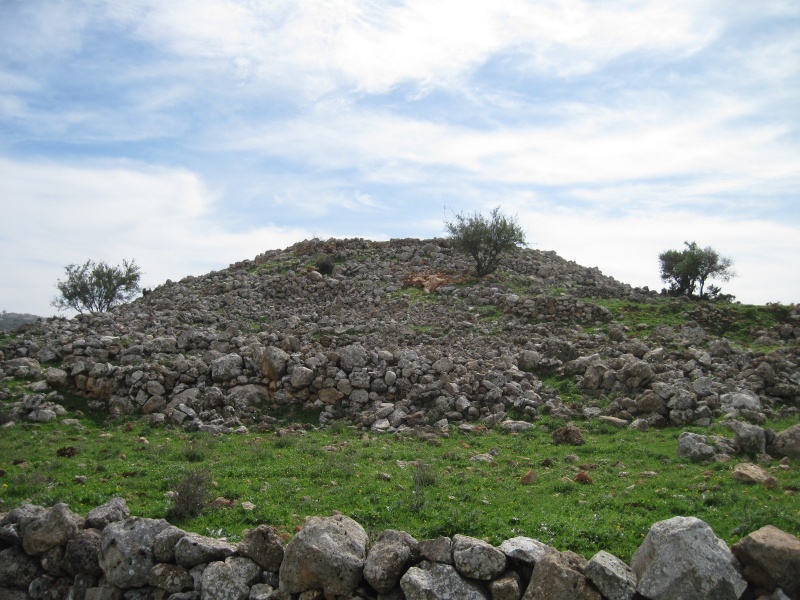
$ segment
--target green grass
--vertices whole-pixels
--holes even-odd
[[[211,477],[211,495],[237,501],[235,507],[207,510],[198,516],[175,521],[181,528],[205,534],[225,535],[236,541],[245,529],[265,522],[290,535],[309,515],[327,515],[336,509],[356,519],[373,536],[387,528],[404,529],[419,539],[460,533],[488,539],[495,544],[520,534],[588,556],[603,548],[628,561],[653,523],[679,514],[704,518],[728,544],[768,523],[796,535],[800,533],[800,507],[792,494],[800,488],[800,470],[795,462],[786,470],[774,462],[764,465],[779,481],[775,490],[738,484],[729,476],[735,462],[704,465],[684,464],[674,456],[680,430],[631,431],[614,429],[599,423],[580,423],[587,443],[579,447],[554,446],[549,432],[561,422],[549,417],[531,432],[513,436],[490,430],[476,435],[453,432],[435,445],[411,436],[370,436],[341,425],[318,431],[287,434],[267,433],[214,437],[171,429],[154,429],[135,419],[103,427],[101,414],[80,417],[82,429],[58,424],[19,424],[5,430],[0,438],[0,512],[28,502],[46,506],[63,501],[81,515],[116,495],[124,497],[134,515],[158,519],[174,514],[172,501],[166,495],[185,474],[202,469]],[[470,458],[496,447],[499,451],[494,463],[471,462]],[[585,468],[595,483],[586,486],[572,482],[579,469]],[[526,486],[519,479],[532,468],[540,477]],[[75,448],[73,457],[58,456],[61,448]],[[257,505],[252,512],[240,507],[246,501]],[[775,426],[780,430],[792,424],[788,421]]]
[[[434,304],[439,301],[438,295],[434,293],[425,293],[423,289],[411,286],[409,286],[398,290],[390,292],[385,296],[388,298],[394,300],[405,300],[411,305],[419,305]]]

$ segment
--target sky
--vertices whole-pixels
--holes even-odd
[[[145,288],[206,273],[307,238],[428,238],[445,236],[444,223],[460,213],[488,213],[497,206],[524,227],[530,248],[547,250],[635,286],[661,290],[658,254],[691,240],[733,259],[737,277],[720,286],[743,303],[800,303],[800,3],[795,0],[602,0],[87,0],[0,0],[0,310],[49,316],[66,265],[103,260],[114,265],[133,258],[142,269]]]

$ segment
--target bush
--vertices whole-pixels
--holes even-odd
[[[525,232],[515,218],[508,218],[500,213],[500,207],[495,207],[488,218],[476,212],[466,217],[463,213],[456,214],[453,221],[445,222],[445,227],[453,243],[455,249],[472,257],[476,264],[476,275],[480,277],[493,272],[498,268],[502,254],[515,249],[519,246],[526,246]]]
[[[694,242],[684,242],[686,248],[682,250],[668,250],[659,254],[660,270],[660,276],[663,281],[669,284],[668,293],[693,297],[696,290],[700,299],[707,297],[729,300],[733,300],[733,296],[721,294],[720,288],[712,285],[705,291],[705,285],[708,279],[714,278],[723,281],[728,281],[735,276],[732,259],[722,256],[711,247],[701,248]]]
[[[316,267],[319,272],[324,275],[332,275],[334,268],[334,260],[332,256],[328,255],[323,255],[318,258],[316,263]]]
[[[81,266],[72,264],[66,266],[66,281],[59,280],[56,285],[61,294],[50,303],[59,310],[74,309],[81,313],[85,311],[94,312],[103,312],[117,305],[130,301],[140,292],[139,282],[142,272],[133,259],[129,262],[123,260],[122,266],[110,266],[103,261],[96,263],[90,260]]]
[[[175,520],[180,521],[198,516],[204,511],[210,501],[211,491],[211,478],[208,470],[200,468],[186,473],[173,485],[172,494],[173,506],[168,509],[166,516],[167,520]]]

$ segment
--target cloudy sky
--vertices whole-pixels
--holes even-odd
[[[721,287],[745,303],[800,302],[800,4],[795,0],[607,0],[168,0],[0,0],[0,310],[47,315],[65,266],[92,258],[116,264],[132,257],[143,268],[143,286],[203,274],[310,237],[424,238],[444,235],[443,221],[457,212],[488,211],[495,206],[520,219],[532,248],[550,250],[630,284],[660,289],[657,253],[693,240],[734,259],[738,277]]]

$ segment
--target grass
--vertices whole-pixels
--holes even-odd
[[[310,515],[327,515],[336,509],[356,519],[373,537],[386,528],[404,529],[419,539],[458,533],[489,539],[494,544],[521,534],[589,557],[602,548],[628,561],[653,522],[677,515],[693,515],[705,520],[729,544],[767,523],[796,535],[800,534],[800,507],[793,495],[800,487],[800,470],[795,462],[786,470],[775,461],[764,465],[779,481],[775,490],[736,483],[730,476],[734,463],[684,464],[674,456],[680,430],[627,431],[615,429],[597,422],[580,423],[586,443],[578,448],[553,445],[550,430],[563,423],[550,416],[526,434],[510,435],[491,430],[475,434],[452,433],[434,444],[412,436],[371,436],[341,425],[324,430],[288,434],[266,433],[214,437],[171,429],[153,429],[137,419],[102,426],[102,419],[83,410],[79,427],[56,424],[16,424],[0,436],[0,512],[28,502],[46,506],[63,501],[81,515],[116,495],[125,498],[134,516],[171,519],[186,530],[238,539],[245,529],[265,522],[290,535]],[[193,508],[178,515],[170,493],[189,472],[208,474],[211,497],[237,501],[233,507],[209,508],[195,515]],[[499,450],[493,463],[469,460],[494,448]],[[585,470],[594,482],[588,485],[573,483],[578,470]],[[526,486],[519,479],[533,469],[540,477]],[[243,501],[257,506],[252,512],[242,508]],[[794,422],[771,424],[781,430]]]

